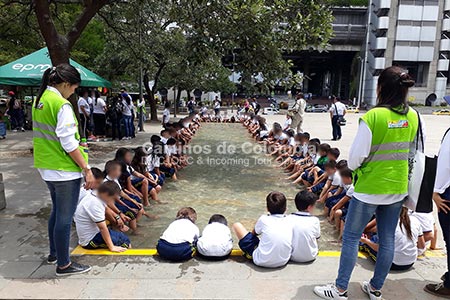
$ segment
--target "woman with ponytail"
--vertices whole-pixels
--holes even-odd
[[[80,191],[82,177],[85,176],[85,188],[90,189],[95,180],[88,164],[87,149],[80,145],[80,136],[78,130],[78,123],[71,104],[67,99],[72,95],[81,82],[80,74],[74,67],[68,64],[61,64],[45,71],[37,97],[32,109],[33,129],[34,165],[47,185],[50,192],[52,203],[52,209],[48,224],[48,229],[50,252],[47,262],[51,264],[57,264],[56,271],[56,276],[63,276],[88,272],[92,267],[71,262],[69,255],[69,246],[71,226],[74,213],[76,209]]]
[[[97,138],[105,138],[106,136],[105,132],[106,122],[106,111],[107,109],[105,101],[101,98],[100,92],[96,90],[94,93],[94,104],[93,111],[94,129],[94,133]]]
[[[364,229],[375,213],[376,213],[379,242],[379,250],[372,279],[360,283],[363,290],[372,300],[382,300],[381,291],[393,261],[395,244],[395,233],[403,203],[408,194],[409,158],[414,157],[415,143],[419,127],[420,119],[418,113],[409,107],[407,97],[409,89],[414,85],[414,81],[405,69],[396,66],[392,66],[382,71],[379,76],[377,90],[378,104],[364,115],[360,119],[357,133],[349,153],[348,167],[353,170],[356,178],[354,185],[354,194],[349,207],[345,227],[343,234],[339,269],[335,284],[314,287],[314,292],[323,299],[348,299],[348,286],[357,258],[359,242]]]

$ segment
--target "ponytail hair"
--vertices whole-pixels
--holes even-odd
[[[408,210],[406,207],[402,207],[402,209],[400,215],[400,228],[403,233],[404,228],[405,229],[407,237],[411,240],[413,239],[411,227],[410,216],[409,218]]]
[[[401,114],[408,114],[409,108],[407,97],[408,93],[410,87],[414,86],[415,82],[405,69],[398,66],[391,66],[382,71],[378,79],[378,93],[377,97],[378,102],[377,107],[385,107]]]
[[[81,78],[80,74],[76,68],[69,64],[64,63],[48,69],[44,73],[42,79],[41,85],[38,92],[37,97],[35,104],[35,108],[37,108],[39,104],[41,98],[44,92],[49,85],[59,84],[65,82],[71,85],[78,84],[81,82]]]
[[[99,91],[95,90],[94,92],[95,96],[95,105],[97,105],[98,99],[98,98],[102,97],[101,96]]]

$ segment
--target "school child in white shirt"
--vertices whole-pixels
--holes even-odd
[[[321,233],[320,228],[320,223],[319,219],[311,214],[314,208],[317,198],[316,194],[306,191],[300,191],[295,198],[295,204],[298,211],[288,216],[292,224],[293,229],[291,261],[302,263],[311,262],[315,260],[318,254],[318,250],[319,250],[317,241],[320,237]]]
[[[199,229],[195,224],[197,217],[196,211],[190,207],[183,207],[177,213],[176,218],[163,233],[157,244],[157,249],[159,256],[163,259],[175,262],[185,261],[190,259],[195,255],[196,251],[195,245],[198,239],[200,233]]]
[[[239,246],[242,250],[247,258],[252,260],[255,265],[268,268],[275,268],[283,266],[287,264],[291,256],[292,248],[292,225],[285,214],[287,207],[286,199],[285,195],[279,192],[270,192],[266,198],[267,208],[269,214],[261,216],[256,223],[255,227],[251,233],[240,223],[234,223],[233,228],[239,240]]]
[[[354,191],[354,187],[352,183],[352,171],[347,167],[338,171],[339,172],[342,184],[346,186],[346,193],[344,197],[343,197],[331,208],[328,219],[330,223],[334,223],[335,227],[339,232],[339,240],[341,240],[343,232],[344,226],[349,204],[353,196]]]
[[[228,258],[232,250],[233,246],[233,242],[230,229],[229,230],[227,219],[222,215],[218,214],[214,214],[209,220],[208,225],[204,229],[200,238],[198,239],[197,246],[198,253],[203,257],[209,259],[216,260],[220,260]]]
[[[392,261],[391,270],[400,271],[404,271],[411,268],[417,260],[418,252],[418,248],[423,248],[423,245],[418,245],[419,238],[422,234],[420,228],[420,224],[416,218],[410,217],[407,208],[403,206],[395,233],[395,245],[393,263]],[[364,236],[360,239],[361,244],[359,249],[368,253],[372,260],[376,261],[378,249],[378,237],[375,233],[372,237]]]
[[[95,181],[93,185],[92,184],[92,189],[88,190],[86,189],[84,184],[81,186],[80,191],[78,204],[86,195],[90,194],[91,191],[95,190],[103,183],[104,179],[104,173],[99,169],[95,167],[93,167],[92,166],[91,171],[95,179]]]
[[[162,125],[165,128],[168,124],[170,120],[170,103],[167,101],[165,104],[165,108],[163,112]]]
[[[113,252],[122,252],[131,247],[130,239],[122,232],[115,231],[108,229],[105,219],[105,210],[108,203],[112,203],[119,194],[121,189],[113,182],[105,182],[100,185],[96,191],[92,191],[81,200],[77,207],[74,217],[79,243],[83,248],[90,249],[107,248]]]
[[[425,245],[429,242],[430,244],[430,250],[438,250],[437,244],[438,230],[436,224],[435,219],[432,212],[428,213],[413,212],[412,215],[414,217],[418,220],[421,226],[421,230],[423,234],[422,238]],[[426,250],[426,246],[424,249],[419,249],[419,255],[423,254]]]

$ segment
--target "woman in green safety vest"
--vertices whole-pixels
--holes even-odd
[[[61,64],[45,71],[42,80],[41,86],[32,110],[33,129],[34,165],[37,168],[42,178],[47,184],[52,201],[52,209],[48,224],[50,251],[47,262],[51,264],[57,264],[56,275],[61,276],[83,273],[89,271],[91,267],[83,265],[70,261],[69,252],[69,243],[72,220],[78,201],[82,177],[85,176],[86,189],[90,189],[94,181],[87,159],[87,149],[81,146],[79,140],[78,123],[71,104],[67,99],[72,95],[81,82],[80,74],[74,67],[68,64]]]
[[[408,193],[408,159],[413,155],[412,151],[419,126],[419,114],[408,106],[407,97],[409,88],[413,86],[414,82],[406,71],[399,67],[393,66],[382,71],[378,79],[377,95],[378,101],[377,106],[366,113],[360,120],[357,134],[349,154],[348,167],[354,171],[354,195],[350,202],[343,235],[339,271],[335,284],[315,287],[314,292],[323,299],[348,299],[347,292],[349,281],[357,259],[359,241],[366,226],[373,216],[376,215],[379,240],[379,249],[374,274],[371,280],[362,283],[362,288],[371,300],[381,300],[381,289],[393,262],[395,233],[403,203]]]

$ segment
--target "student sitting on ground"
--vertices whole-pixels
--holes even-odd
[[[250,232],[240,223],[234,223],[233,228],[239,240],[239,246],[242,250],[247,258],[253,260],[254,264],[261,267],[274,268],[280,267],[286,265],[290,258],[292,250],[292,226],[285,214],[287,207],[286,199],[285,195],[279,192],[270,192],[266,199],[268,213],[270,214],[261,216],[256,223],[254,230]]]
[[[226,218],[222,215],[218,214],[214,214],[210,219],[208,225],[204,229],[200,238],[198,239],[197,246],[198,253],[202,256],[210,259],[217,260],[226,259],[230,254],[232,250],[233,246],[233,242],[231,234]]]
[[[131,165],[132,168],[139,173],[144,175],[147,179],[151,187],[153,187],[158,194],[161,190],[162,188],[158,183],[158,176],[151,174],[148,170],[147,164],[148,156],[147,151],[143,148],[145,147],[137,147],[134,152],[134,156]]]
[[[190,207],[184,207],[177,212],[176,218],[163,233],[158,242],[157,246],[157,250],[160,257],[166,260],[177,262],[189,260],[195,255],[196,251],[195,245],[199,236],[199,229],[195,224],[197,217],[196,211]]]
[[[419,222],[421,226],[421,231],[424,235],[418,239],[423,239],[422,242],[424,244],[430,243],[429,247],[431,251],[432,250],[438,250],[437,243],[438,232],[433,213],[433,212],[428,213],[424,213],[414,212],[411,216],[415,217]],[[423,255],[426,250],[426,246],[425,248],[419,250],[419,255]]]
[[[314,208],[317,197],[315,194],[307,191],[300,191],[295,198],[295,204],[298,211],[288,216],[292,224],[293,229],[291,261],[302,263],[311,262],[315,260],[318,254],[318,245],[317,241],[320,237],[321,233],[320,228],[320,222],[318,218],[311,215]]]
[[[124,233],[115,231],[108,229],[105,220],[105,210],[108,203],[112,203],[119,194],[121,189],[113,182],[105,182],[98,187],[97,191],[92,191],[82,199],[77,208],[74,217],[79,243],[82,247],[88,249],[107,248],[113,252],[122,252],[131,247],[130,240]]]
[[[349,204],[353,196],[354,192],[354,187],[352,183],[352,171],[347,167],[338,171],[340,175],[342,184],[346,186],[346,193],[344,197],[343,197],[331,208],[328,219],[330,223],[334,223],[336,229],[339,233],[339,240],[341,240],[343,232],[344,226]]]
[[[312,171],[314,167],[318,167],[318,170],[323,170],[325,164],[328,160],[328,153],[331,148],[330,145],[325,143],[319,145],[317,154],[311,153],[310,152],[310,156],[314,156],[314,159],[310,160],[307,164],[304,165],[301,172],[299,171],[291,176],[290,178],[295,179],[293,182],[294,184],[302,182],[304,185],[307,181],[310,183],[305,186],[310,186],[316,178],[314,178],[314,174]],[[309,149],[311,152],[317,149]]]
[[[420,227],[420,223],[413,217],[409,216],[407,207],[403,207],[400,216],[395,233],[395,241],[394,258],[390,270],[403,271],[410,269],[417,260],[418,252],[418,248],[422,249],[425,245],[419,245],[418,241],[421,234]],[[367,252],[372,259],[376,262],[378,249],[378,236],[375,234],[371,236],[363,236],[360,241],[361,243],[360,250]]]
[[[94,184],[92,185],[92,189],[88,190],[86,189],[84,184],[81,186],[80,191],[78,203],[87,195],[90,194],[91,191],[95,190],[103,183],[104,179],[104,173],[99,169],[95,167],[92,167],[91,170],[95,180]]]

